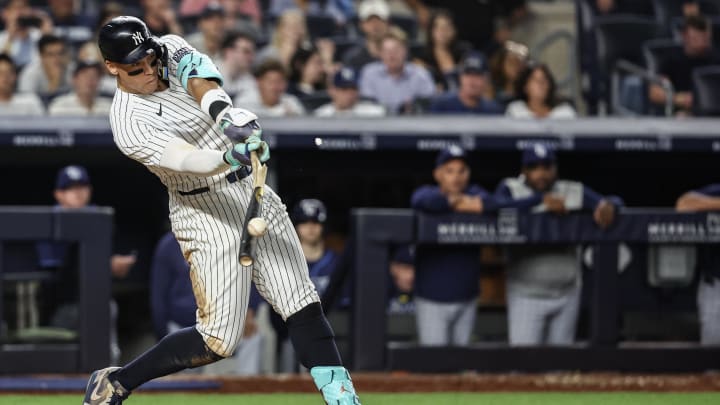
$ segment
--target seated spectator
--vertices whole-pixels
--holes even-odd
[[[195,326],[196,322],[197,305],[193,291],[192,281],[195,273],[188,264],[175,237],[172,232],[168,232],[158,242],[152,260],[150,281],[152,318],[155,336],[158,341],[170,333],[183,328]],[[256,321],[257,311],[262,300],[254,285],[251,289],[248,308],[245,318],[242,338],[233,357],[204,367],[205,372],[214,373],[221,370],[223,374],[254,375],[260,373],[262,345],[263,339],[257,329]]]
[[[17,80],[17,68],[11,58],[5,54],[0,54],[0,116],[16,115],[23,116],[36,116],[44,114],[44,106],[38,96],[33,93],[15,93],[15,88]]]
[[[20,75],[18,89],[21,92],[31,92],[39,95],[42,97],[51,97],[60,93],[70,90],[71,72],[67,46],[63,39],[53,35],[43,35],[37,43],[40,56],[38,61],[32,63],[23,70]]]
[[[574,342],[580,304],[581,282],[581,270],[577,246],[532,246],[514,246],[507,249],[508,260],[506,281],[509,339],[510,345],[568,345]],[[572,211],[586,210],[592,212],[595,221],[599,227],[606,228],[613,223],[620,201],[604,197],[579,182],[558,179],[555,151],[542,144],[536,144],[522,152],[522,174],[516,178],[507,178],[502,181],[495,193],[495,197],[501,200],[516,200],[515,208],[533,212],[547,212],[562,214]]]
[[[443,91],[455,90],[458,86],[457,73],[457,68],[464,55],[471,51],[471,46],[458,38],[452,16],[446,11],[437,11],[431,16],[426,35],[427,43],[418,56],[419,61],[427,68],[432,75],[437,87]]]
[[[217,3],[211,2],[201,12],[198,23],[198,31],[187,36],[187,42],[197,50],[209,56],[215,62],[221,60],[221,47],[225,32],[223,24],[224,14],[223,8]]]
[[[515,92],[517,79],[526,66],[528,54],[528,49],[525,45],[511,41],[507,41],[492,57],[490,61],[490,66],[492,85],[492,98],[503,106],[506,105],[517,97]]]
[[[7,2],[5,6],[2,10],[2,19],[4,23],[4,29],[0,34],[0,53],[8,54],[19,68],[23,68],[32,62],[38,59],[37,50],[37,42],[42,35],[47,35],[52,34],[53,28],[52,20],[44,11],[31,8],[27,0],[12,0]]]
[[[230,32],[226,36],[222,43],[221,50],[222,57],[217,66],[224,79],[223,89],[232,97],[239,97],[245,99],[258,97],[257,92],[257,83],[255,78],[252,73],[252,68],[255,57],[255,39],[246,33],[240,32]]]
[[[700,344],[705,345],[720,345],[720,323],[718,323],[718,314],[720,314],[720,256],[715,245],[699,245],[697,253],[697,268],[700,274],[697,296],[698,317],[700,322]],[[720,211],[720,184],[712,184],[702,188],[684,193],[676,202],[676,210],[683,212]]]
[[[683,49],[660,62],[657,72],[671,82],[674,90],[673,103],[678,113],[685,114],[691,113],[693,106],[692,85],[692,71],[698,67],[720,64],[720,54],[712,48],[710,27],[706,18],[692,16],[685,18],[682,29],[682,35]],[[649,97],[652,103],[659,105],[664,105],[666,101],[666,94],[662,87],[653,83],[649,88]]]
[[[311,15],[328,16],[333,18],[338,26],[344,26],[354,15],[354,6],[352,0],[270,0],[269,13],[274,16],[278,16],[290,9],[299,9],[306,15]]]
[[[99,94],[99,89],[100,79],[103,73],[104,66],[97,62],[84,62],[80,61],[74,70],[72,85],[73,91],[67,94],[59,96],[53,99],[48,108],[48,111],[51,116],[93,116],[108,117],[112,101],[110,98],[102,97]]]
[[[384,116],[386,112],[384,107],[376,103],[368,101],[358,101],[359,94],[358,89],[358,80],[357,73],[351,68],[347,67],[339,70],[334,76],[329,92],[332,102],[319,107],[315,110],[314,115],[317,117],[346,117],[350,116],[367,117],[371,117]]]
[[[574,109],[569,103],[559,101],[556,92],[556,86],[555,81],[547,65],[543,64],[536,64],[527,67],[519,76],[516,83],[516,93],[519,99],[512,102],[507,106],[506,115],[513,118],[573,118],[577,115]]]
[[[95,24],[94,18],[88,15],[76,13],[74,0],[48,0],[49,11],[49,15],[53,22],[55,28],[54,34],[59,36],[71,43],[80,43],[91,39],[93,33],[92,30]]]
[[[270,59],[264,62],[257,67],[254,74],[258,85],[258,92],[254,97],[252,94],[242,95],[234,99],[234,105],[251,110],[260,117],[276,117],[305,115],[304,108],[298,99],[294,96],[286,93],[287,86],[286,71],[280,61]]]
[[[393,113],[402,113],[411,111],[415,100],[419,98],[429,98],[435,93],[435,87],[432,78],[426,69],[418,65],[407,62],[407,45],[404,37],[390,33],[384,37],[381,44],[380,61],[367,64],[362,70],[360,76],[360,94],[364,97],[373,98]]]
[[[358,72],[367,64],[379,60],[381,44],[382,40],[389,31],[390,26],[389,23],[390,10],[385,0],[363,0],[358,7],[358,15],[360,22],[360,28],[364,36],[364,43],[355,46],[347,50],[342,56],[342,63]]]
[[[259,0],[220,0],[219,3],[225,11],[225,17],[224,24],[226,30],[247,30],[248,26],[238,27],[239,20],[243,17],[250,19],[254,27],[259,28],[262,23],[262,10]],[[216,0],[181,0],[179,8],[179,14],[184,17],[199,15],[207,5]]]
[[[470,114],[493,115],[503,114],[503,107],[491,100],[486,99],[485,95],[487,91],[487,65],[484,57],[479,53],[469,53],[463,61],[460,67],[459,88],[457,91],[436,97],[431,104],[429,110],[432,113],[443,114]]]
[[[297,10],[286,10],[278,19],[271,37],[271,42],[259,51],[257,58],[256,63],[262,63],[266,60],[271,59],[279,60],[286,69],[290,67],[290,60],[300,46],[308,43],[308,32],[305,18],[301,11]]]
[[[140,4],[142,8],[142,14],[141,19],[145,22],[152,34],[159,37],[170,34],[182,35],[183,31],[177,19],[176,13],[170,0],[140,0]]]
[[[317,48],[310,46],[302,46],[297,49],[290,62],[290,72],[288,93],[296,96],[301,100],[306,96],[311,96],[325,90],[326,86],[326,75],[321,57]]]

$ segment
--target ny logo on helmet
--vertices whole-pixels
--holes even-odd
[[[133,42],[134,40],[135,45],[140,45],[144,40],[143,36],[141,32],[135,32],[132,36]]]

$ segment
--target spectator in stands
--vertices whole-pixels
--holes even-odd
[[[36,248],[39,260],[39,266],[44,269],[51,269],[57,272],[56,282],[51,288],[53,314],[51,318],[51,326],[75,330],[79,329],[78,278],[78,265],[76,251],[70,242],[58,241],[41,241],[36,243]],[[87,171],[84,167],[75,165],[65,167],[58,171],[54,193],[57,211],[62,211],[82,209],[90,209],[95,206],[91,203],[92,195],[92,190],[90,178]],[[137,259],[135,253],[129,254],[113,254],[110,259],[110,268],[113,278],[121,279],[127,276]],[[110,330],[112,364],[118,364],[120,351],[118,344],[116,323],[117,319],[117,304],[112,299],[110,303],[111,319],[111,332]]]
[[[72,85],[73,91],[67,94],[59,96],[53,99],[48,108],[48,111],[51,116],[94,116],[107,117],[109,113],[112,102],[110,98],[99,96],[99,89],[100,79],[103,73],[104,66],[96,61],[87,62],[79,61],[74,69]]]
[[[219,3],[225,11],[225,19],[224,23],[226,30],[247,30],[248,26],[238,26],[238,19],[250,19],[254,27],[259,28],[262,23],[262,10],[259,0],[220,0]],[[205,7],[211,2],[216,0],[182,0],[179,7],[179,14],[185,17],[194,16],[200,14]]]
[[[429,111],[433,113],[444,114],[473,114],[492,115],[503,114],[503,107],[491,100],[486,99],[488,77],[487,76],[487,65],[484,56],[480,53],[472,52],[465,57],[460,67],[459,88],[456,92],[449,93],[439,96],[433,100],[430,106]]]
[[[415,252],[415,273],[414,278],[416,315],[419,344],[432,346],[449,345],[463,346],[469,343],[475,319],[477,301],[479,294],[479,277],[480,267],[478,246],[418,245]],[[497,206],[488,192],[478,185],[470,184],[470,169],[466,153],[458,146],[454,145],[438,153],[433,176],[438,185],[424,185],[414,191],[411,198],[411,207],[422,212],[436,214],[456,212],[478,214],[495,210]]]
[[[274,16],[279,16],[287,10],[298,9],[306,15],[328,16],[333,18],[338,26],[344,26],[350,19],[354,17],[354,6],[352,0],[270,0],[269,13]]]
[[[51,20],[47,14],[43,11],[31,8],[27,0],[10,0],[2,11],[2,19],[4,23],[4,29],[0,34],[0,53],[8,54],[19,68],[23,68],[38,58],[37,53],[37,42],[41,36],[51,34],[54,28]]]
[[[170,0],[140,0],[140,4],[142,8],[142,19],[147,25],[152,34],[156,36],[163,36],[169,34],[183,35],[183,31],[181,26],[178,21],[175,11]]]
[[[94,39],[83,44],[78,50],[76,60],[89,61],[94,60],[103,63],[103,59],[98,46],[97,37],[99,29],[107,23],[111,19],[125,14],[123,5],[119,3],[110,1],[103,4],[100,10],[94,32]],[[115,76],[111,75],[107,69],[103,68],[99,87],[100,95],[112,97],[117,89],[117,81]]]
[[[516,246],[508,249],[508,259],[506,283],[510,345],[562,345],[574,343],[580,300],[581,285],[580,264],[576,246]],[[621,201],[604,197],[579,182],[558,179],[555,153],[553,149],[538,143],[524,150],[522,156],[522,174],[516,178],[507,178],[502,181],[495,193],[496,198],[523,201],[514,208],[535,212],[548,212],[556,214],[564,214],[570,211],[586,210],[591,212],[598,227],[605,228],[612,224]]]
[[[248,109],[252,111],[260,117],[269,117],[296,116],[305,114],[304,108],[298,99],[294,96],[286,93],[287,86],[286,71],[281,62],[270,59],[259,65],[255,70],[255,76],[258,86],[258,92],[256,97],[250,94],[246,95],[241,95],[235,98],[234,104]]]
[[[558,99],[555,81],[547,65],[543,64],[534,64],[527,67],[519,76],[516,83],[516,92],[518,99],[512,102],[507,106],[506,115],[513,118],[574,118],[576,115],[574,108],[569,104]]]
[[[594,0],[593,8],[598,15],[621,14],[653,15],[654,11],[652,2],[627,0]]]
[[[157,340],[178,329],[195,326],[197,306],[193,288],[197,283],[194,270],[188,264],[174,235],[169,231],[158,242],[152,259],[150,282],[152,320],[155,336]],[[248,375],[259,374],[261,365],[262,337],[258,330],[256,321],[257,311],[262,301],[254,285],[251,289],[248,310],[246,314],[242,340],[232,358],[204,367],[204,372],[212,374],[229,374]]]
[[[437,87],[443,91],[455,90],[458,86],[457,71],[458,65],[464,56],[471,50],[471,46],[457,37],[457,33],[452,16],[446,11],[440,10],[433,13],[430,19],[426,34],[427,44],[421,51],[418,59],[432,74]]]
[[[720,305],[720,256],[715,245],[699,245],[697,253],[697,268],[700,274],[697,297],[697,302],[700,325],[700,341],[702,345],[720,345]],[[712,184],[702,188],[684,193],[676,202],[676,210],[683,212],[720,211],[720,184]]]
[[[380,53],[381,61],[369,63],[362,70],[360,76],[360,94],[365,97],[373,98],[393,113],[404,113],[411,112],[414,108],[413,103],[420,98],[430,98],[435,92],[435,87],[431,76],[426,69],[421,66],[407,62],[407,48],[406,39],[397,34],[389,33],[382,40]]]
[[[252,73],[252,68],[255,56],[255,41],[253,37],[246,33],[242,32],[229,32],[224,39],[221,48],[222,58],[218,64],[218,68],[224,79],[223,89],[232,97],[239,97],[244,99],[251,98],[257,98],[257,83],[255,78]]]
[[[343,65],[350,67],[359,72],[365,65],[379,60],[381,44],[382,40],[389,31],[390,26],[389,24],[390,10],[385,0],[363,0],[358,7],[358,16],[360,20],[360,28],[364,35],[365,39],[363,45],[358,45],[347,50],[342,56]]]
[[[223,22],[225,10],[217,3],[211,2],[205,7],[200,15],[198,23],[198,31],[189,35],[187,38],[188,43],[200,52],[210,56],[213,61],[219,61],[221,58],[221,47],[225,32]]]
[[[15,88],[17,80],[17,68],[12,59],[6,54],[0,54],[0,116],[16,115],[21,116],[35,116],[44,114],[44,107],[38,96],[33,93],[16,93]]]
[[[289,68],[291,58],[299,47],[308,42],[308,32],[305,18],[301,11],[297,10],[287,10],[279,17],[272,35],[270,44],[261,49],[257,57],[257,63],[261,63],[268,59],[275,59],[280,61],[285,68]]]
[[[358,77],[356,72],[350,67],[346,67],[337,71],[334,76],[332,82],[329,92],[332,102],[319,107],[315,110],[314,115],[317,117],[346,117],[350,116],[369,117],[385,116],[386,112],[384,107],[376,103],[369,101],[359,101],[358,82]]]
[[[492,57],[490,61],[490,66],[493,98],[500,104],[505,105],[516,98],[515,90],[516,88],[515,84],[520,73],[526,68],[528,53],[528,49],[526,45],[511,41],[506,41],[503,47],[498,50]]]
[[[48,4],[51,18],[55,27],[82,28],[82,34],[89,37],[96,21],[88,15],[75,13],[75,2],[72,0],[48,0]],[[72,32],[68,31],[61,34],[60,35],[71,41],[74,36]],[[63,34],[68,34],[68,36],[62,35]],[[58,34],[57,30],[55,33]]]
[[[69,90],[70,89],[71,73],[67,46],[64,40],[54,35],[43,35],[37,43],[40,56],[38,61],[33,62],[22,71],[20,75],[18,89],[21,92],[32,92],[44,97],[50,97]]]
[[[324,66],[319,52],[317,48],[312,46],[302,46],[297,49],[290,62],[290,72],[288,93],[297,96],[301,101],[304,97],[315,95],[325,90],[327,81]]]
[[[706,18],[692,16],[685,18],[682,28],[682,34],[683,50],[666,58],[661,62],[657,72],[672,83],[674,89],[673,102],[677,112],[684,114],[691,113],[693,105],[692,85],[692,73],[695,68],[710,65],[720,64],[720,54],[712,49],[710,27]],[[652,84],[649,89],[649,98],[653,104],[664,105],[667,96],[662,87],[656,84]]]
[[[521,22],[528,13],[525,0],[481,1],[416,0],[415,0],[404,0],[414,10],[421,27],[425,28],[429,25],[431,9],[440,8],[446,9],[453,15],[458,32],[458,37],[470,43],[472,48],[490,55],[506,40],[509,33],[509,29]]]

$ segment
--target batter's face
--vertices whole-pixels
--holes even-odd
[[[470,177],[470,168],[464,160],[460,159],[453,159],[436,168],[434,171],[434,177],[442,192],[446,194],[456,194],[461,193],[467,188]]]
[[[76,209],[86,207],[90,202],[92,191],[90,185],[75,184],[66,189],[61,189],[55,190],[55,199],[61,207],[69,209]]]
[[[161,89],[162,82],[160,81],[157,68],[158,60],[155,54],[151,54],[132,64],[121,64],[105,60],[105,64],[109,72],[113,75],[117,77],[118,87],[125,92],[136,94],[151,94]]]
[[[323,224],[316,222],[305,222],[297,225],[296,228],[301,243],[314,244],[318,243],[322,240]]]
[[[553,163],[545,162],[530,165],[523,167],[523,174],[526,179],[526,183],[529,187],[538,192],[545,192],[549,190],[557,179],[557,166]]]

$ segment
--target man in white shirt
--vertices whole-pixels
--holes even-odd
[[[224,34],[224,10],[222,6],[215,2],[210,2],[205,7],[199,16],[198,25],[199,30],[187,37],[187,42],[200,52],[206,54],[216,63],[221,57],[221,44]]]
[[[74,71],[72,85],[73,91],[69,93],[55,98],[50,104],[48,109],[51,116],[100,116],[107,117],[109,113],[112,101],[108,98],[99,96],[99,87],[102,71],[102,67],[99,62],[92,62],[79,62]]]
[[[269,59],[259,65],[255,71],[255,76],[258,86],[258,91],[257,96],[243,96],[235,98],[234,104],[246,109],[253,111],[258,117],[275,117],[298,116],[305,115],[305,110],[300,101],[294,96],[286,93],[287,85],[287,77],[285,68],[279,60]]]
[[[28,116],[26,115],[38,116],[44,114],[44,107],[38,96],[32,93],[18,94],[14,92],[17,79],[17,68],[14,62],[8,55],[4,53],[0,55],[0,116],[15,115],[19,115]]]
[[[257,82],[251,71],[254,62],[256,49],[254,38],[249,34],[242,32],[229,32],[223,41],[221,48],[222,58],[218,65],[218,69],[225,79],[223,89],[232,97],[239,97],[244,98],[253,97],[257,97]]]
[[[39,40],[37,45],[40,56],[39,60],[31,62],[28,66],[23,69],[20,75],[18,89],[21,92],[32,92],[42,96],[52,96],[69,90],[70,74],[68,49],[64,40],[59,37],[52,35],[44,35]]]
[[[328,91],[332,99],[332,102],[324,105],[315,110],[315,116],[320,117],[345,117],[352,116],[373,117],[384,116],[386,112],[384,107],[378,104],[368,101],[358,101],[358,80],[357,73],[352,68],[346,67],[339,70],[334,76],[332,84]]]

